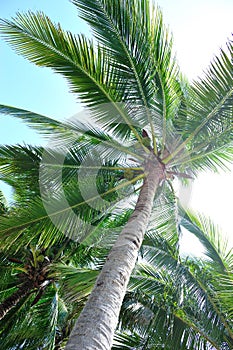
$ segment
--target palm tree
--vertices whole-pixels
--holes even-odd
[[[2,281],[1,286],[0,309],[0,336],[2,349],[8,350],[17,348],[38,349],[61,349],[62,344],[66,343],[67,339],[73,326],[75,320],[78,316],[99,272],[101,264],[100,253],[92,251],[67,239],[62,242],[58,243],[47,249],[41,249],[33,247],[32,242],[22,249],[20,241],[17,245],[9,246],[8,250],[1,251],[1,255],[0,272]]]
[[[15,19],[1,21],[1,30],[6,40],[21,54],[39,66],[49,67],[66,77],[72,90],[89,109],[91,123],[75,120],[62,123],[28,111],[1,105],[0,112],[23,119],[43,133],[51,132],[59,136],[58,147],[72,139],[65,165],[67,172],[65,191],[71,208],[82,219],[73,223],[71,211],[58,205],[61,186],[57,178],[46,180],[44,184],[53,210],[47,214],[40,199],[30,202],[25,210],[18,211],[17,215],[1,219],[2,237],[12,232],[16,237],[25,227],[36,228],[43,227],[44,238],[68,230],[68,234],[89,244],[90,238],[97,237],[95,229],[96,215],[109,214],[116,206],[116,202],[134,193],[138,198],[131,216],[116,240],[108,256],[91,294],[74,328],[66,349],[110,349],[120,310],[130,276],[135,264],[153,208],[155,196],[159,195],[169,183],[170,196],[173,192],[171,181],[175,177],[184,178],[195,177],[199,169],[215,169],[225,167],[223,162],[232,160],[232,61],[232,43],[228,43],[226,52],[222,50],[212,63],[204,77],[190,85],[182,78],[172,52],[172,41],[164,25],[161,12],[153,7],[149,0],[72,0],[81,16],[91,27],[95,41],[63,31],[60,25],[53,24],[49,18],[42,13],[18,14]],[[80,169],[85,157],[95,158],[97,153],[101,165],[100,180],[97,175],[97,188],[101,198],[106,200],[97,204],[97,196],[92,194],[82,195],[81,183],[75,183],[69,163],[70,159],[76,163],[75,170]],[[54,162],[58,150],[49,149],[47,153]],[[87,172],[85,187],[88,193],[88,181],[91,175]],[[48,218],[56,219],[57,231]],[[111,201],[116,201],[106,209],[106,203]],[[84,166],[88,171],[95,166]],[[49,176],[48,167],[43,176]],[[164,225],[167,218],[164,213]]]

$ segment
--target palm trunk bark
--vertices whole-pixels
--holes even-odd
[[[27,281],[15,292],[9,297],[3,301],[0,305],[0,320],[3,319],[6,314],[22,300],[22,298],[28,295],[31,291],[33,287],[33,283],[28,281]]]
[[[136,206],[134,211],[128,222],[122,231],[108,256],[91,294],[72,332],[65,350],[107,350],[111,349],[115,329],[117,324],[122,303],[130,276],[135,265],[138,254],[148,223],[151,213],[155,194],[161,180],[164,176],[162,165],[155,160],[148,162],[147,169],[147,175],[142,186]]]

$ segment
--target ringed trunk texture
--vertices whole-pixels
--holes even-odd
[[[107,350],[111,349],[114,333],[116,328],[123,299],[125,295],[130,276],[135,265],[139,249],[141,246],[151,213],[155,194],[160,182],[164,178],[163,167],[155,158],[153,161],[149,161],[147,165],[147,175],[142,186],[135,209],[128,222],[125,226],[111,250],[89,298],[72,331],[65,350]]]
[[[30,280],[30,282],[26,282],[15,292],[9,297],[3,301],[0,305],[0,320],[3,319],[6,314],[14,307],[19,303],[22,298],[28,295],[31,291],[33,287],[33,285]]]

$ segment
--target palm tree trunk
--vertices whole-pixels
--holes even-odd
[[[72,332],[65,350],[109,350],[111,347],[115,329],[117,324],[122,303],[130,276],[135,265],[139,249],[142,243],[151,213],[155,194],[161,180],[164,176],[162,165],[155,160],[148,162],[147,170],[148,174],[145,179],[134,211],[128,222],[122,231],[108,256],[91,294]]]
[[[33,283],[31,281],[27,281],[15,292],[9,297],[3,301],[0,305],[0,320],[14,307],[19,303],[22,298],[28,295],[31,291],[33,287]]]

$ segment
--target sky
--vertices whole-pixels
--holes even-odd
[[[218,53],[220,47],[225,47],[226,40],[230,38],[233,31],[232,24],[233,0],[161,0],[156,3],[162,8],[165,22],[173,33],[175,51],[182,71],[190,81],[202,75],[203,70],[206,69],[214,54]],[[0,40],[0,103],[15,106],[26,109],[58,119],[68,118],[80,111],[81,107],[74,95],[70,93],[66,81],[60,76],[53,73],[48,69],[36,67],[23,58],[16,55],[12,49],[8,47],[6,43]],[[233,238],[231,238],[231,224],[233,189],[233,172],[225,174],[202,173],[192,186],[190,205],[193,209],[203,212],[212,217],[215,223],[219,224],[228,235],[233,244]],[[29,10],[33,11],[40,10],[47,14],[53,21],[61,23],[62,27],[75,33],[89,33],[87,25],[78,18],[76,8],[67,0],[0,0],[0,17],[9,19],[15,15],[17,11],[21,12]],[[12,144],[25,142],[35,144],[41,142],[37,135],[21,123],[13,119],[0,116],[0,144]]]

